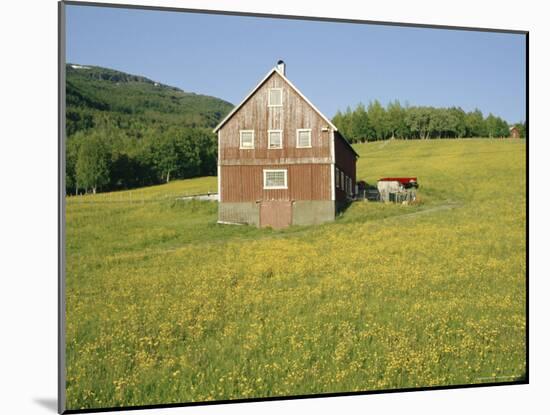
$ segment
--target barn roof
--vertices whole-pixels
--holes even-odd
[[[277,73],[287,84],[319,114],[319,116],[325,120],[333,130],[338,131],[337,127],[318,109],[312,104],[284,74],[275,67],[267,73],[267,74],[252,90],[214,129],[215,134],[248,100],[261,86],[273,73]]]

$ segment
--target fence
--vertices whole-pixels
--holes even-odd
[[[391,202],[397,203],[412,202],[416,200],[416,191],[413,189],[408,189],[410,190],[405,190],[397,192],[390,192],[389,195],[388,201]]]
[[[71,195],[66,197],[66,205],[81,204],[140,204],[192,200],[217,201],[217,192],[197,193],[193,193],[189,192],[155,193],[139,191],[122,191],[120,192],[114,192],[91,194]]]

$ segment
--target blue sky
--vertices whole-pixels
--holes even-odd
[[[491,112],[502,117],[511,123],[525,120],[525,35],[326,22],[291,20],[83,6],[69,5],[67,9],[67,62],[103,66],[139,75],[192,92],[216,96],[235,104],[239,103],[281,57],[287,64],[287,77],[329,118],[339,109],[377,99],[384,104],[393,99],[412,105],[459,106],[468,111],[478,107],[486,115]]]

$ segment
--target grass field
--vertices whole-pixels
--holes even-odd
[[[216,190],[216,177],[192,179],[130,192],[68,198],[66,214],[67,374],[67,407],[71,409],[169,403],[415,387],[513,381],[525,376],[526,278],[526,143],[518,140],[433,140],[408,142],[396,141],[358,145],[358,178],[373,183],[380,176],[418,175],[421,204],[409,206],[356,202],[333,223],[309,227],[292,227],[282,231],[216,224],[217,203],[175,201],[175,195]]]

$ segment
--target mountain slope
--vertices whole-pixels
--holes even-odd
[[[66,74],[67,135],[71,136],[75,132],[95,127],[102,123],[115,125],[119,128],[129,129],[138,122],[141,127],[150,127],[163,129],[171,126],[212,128],[232,109],[233,105],[218,98],[189,92],[153,81],[147,78],[102,67],[66,64]]]

